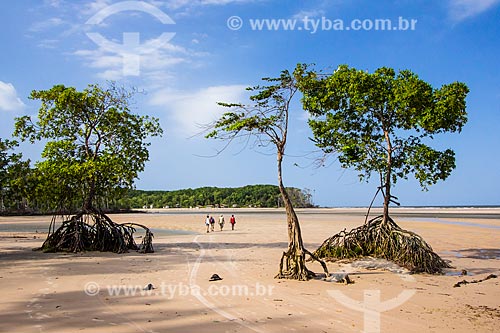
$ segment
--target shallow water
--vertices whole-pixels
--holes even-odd
[[[196,232],[183,230],[169,229],[151,228],[150,230],[152,231],[154,235],[194,235],[199,234]]]
[[[467,272],[467,275],[463,275],[461,271],[448,271],[443,275],[448,276],[471,276],[475,275],[469,272]]]
[[[49,224],[45,222],[44,223],[40,222],[38,223],[0,223],[0,232],[28,232],[47,233],[48,231]]]
[[[454,256],[457,258],[461,258],[484,259],[496,259],[496,260],[500,259],[500,249],[486,248],[479,248],[477,249],[464,249],[456,251],[444,251],[441,253],[448,255]]]
[[[401,218],[400,220],[404,221],[421,222],[428,222],[453,225],[458,225],[474,227],[488,229],[500,229],[500,226],[498,226],[486,224],[475,223],[462,221],[455,221],[445,220],[437,218]]]
[[[467,207],[454,207],[461,208],[461,211],[455,211],[449,207],[444,207],[440,210],[435,207],[413,207],[419,210],[413,211],[412,209],[398,208],[393,209],[391,215],[395,218],[408,218],[412,217],[419,218],[430,218],[435,219],[446,218],[493,219],[500,220],[500,214],[498,211],[490,212],[483,211],[470,207],[470,212]],[[217,214],[221,213],[225,214],[252,215],[285,215],[284,209],[268,208],[263,209],[247,208],[238,208],[234,209],[228,208],[217,209],[203,208],[198,208],[189,209],[167,209],[136,211],[148,214],[169,215],[198,215]],[[307,209],[297,208],[295,212],[299,215],[335,215],[362,216],[366,216],[366,209],[358,208],[339,208],[333,209]],[[371,216],[377,215],[373,210]],[[496,205],[491,208],[498,208]]]
[[[49,223],[43,222],[37,223],[0,223],[0,232],[8,232],[12,233],[19,232],[26,232],[39,233],[43,234],[48,232]],[[169,229],[153,228],[149,230],[151,230],[154,235],[193,235],[198,233],[191,231]],[[137,228],[135,235],[140,235],[145,233],[141,228]]]

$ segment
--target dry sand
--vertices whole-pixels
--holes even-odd
[[[174,229],[191,231],[186,234],[171,234],[155,229],[155,254],[144,255],[133,252],[119,255],[110,253],[46,254],[30,250],[42,244],[50,217],[0,217],[0,285],[2,298],[0,302],[0,332],[284,332],[498,332],[500,324],[500,278],[454,288],[457,281],[481,279],[490,274],[500,275],[500,209],[394,209],[395,220],[402,226],[422,235],[443,258],[450,260],[455,268],[446,276],[408,275],[402,270],[380,261],[365,260],[350,264],[328,263],[329,271],[337,274],[348,272],[355,283],[347,285],[317,280],[302,282],[274,279],[281,254],[287,244],[285,218],[282,212],[272,210],[211,210],[214,217],[224,212],[227,221],[233,211],[237,218],[236,231],[231,231],[227,222],[223,232],[206,233],[203,223],[205,212],[200,210],[168,210],[168,214],[132,214],[111,216],[117,222],[139,222],[156,229]],[[345,228],[349,229],[363,223],[363,209],[299,210],[304,242],[310,250],[316,249],[324,239]],[[130,287],[137,295],[110,294],[111,287],[121,288]],[[222,281],[208,282],[214,272],[223,277]],[[309,268],[319,273],[321,269],[317,263],[310,263]],[[141,289],[150,283],[156,288],[147,292]],[[462,268],[468,271],[469,276],[458,276]]]

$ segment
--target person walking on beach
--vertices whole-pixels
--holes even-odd
[[[209,233],[210,221],[209,215],[208,214],[205,220],[205,224],[207,228],[207,233]]]
[[[225,222],[223,214],[221,214],[219,218],[219,221],[220,231],[224,230],[223,229],[223,225],[224,227]]]
[[[231,215],[230,221],[232,229],[233,230],[234,230],[234,226],[236,222],[234,215],[235,214]]]
[[[211,217],[210,215],[209,223],[210,221],[211,231],[214,232],[215,220],[212,215]]]

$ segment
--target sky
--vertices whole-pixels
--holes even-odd
[[[15,117],[38,114],[39,102],[28,99],[30,91],[48,89],[59,83],[82,90],[90,83],[106,84],[109,79],[128,87],[136,87],[145,93],[136,96],[132,108],[134,113],[158,117],[165,132],[163,137],[151,139],[150,159],[136,183],[138,189],[169,190],[207,186],[234,187],[250,184],[276,184],[276,158],[272,151],[235,142],[221,153],[217,154],[224,143],[202,138],[202,125],[213,121],[224,112],[215,102],[247,102],[245,87],[258,85],[262,77],[276,76],[284,69],[293,70],[297,63],[314,63],[317,69],[332,70],[342,64],[372,72],[382,66],[411,70],[435,87],[457,81],[465,82],[470,90],[467,100],[468,122],[461,133],[436,136],[432,146],[441,149],[452,148],[456,153],[456,169],[448,179],[430,187],[428,192],[422,191],[414,179],[398,182],[393,191],[403,206],[456,205],[500,205],[500,167],[500,23],[500,0],[329,0],[307,1],[247,0],[208,0],[136,1],[20,0],[16,1],[0,1],[0,21],[4,27],[0,32],[0,138],[11,138]],[[284,166],[284,185],[310,189],[315,203],[321,206],[367,206],[378,186],[378,181],[360,182],[355,171],[342,169],[332,157],[324,168],[314,162],[320,155],[310,139],[307,116],[297,100],[291,113],[290,134]],[[40,159],[41,144],[30,145],[24,142],[19,148],[25,157],[35,161]],[[390,30],[380,22],[391,22]]]

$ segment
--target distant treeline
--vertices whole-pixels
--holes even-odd
[[[280,195],[278,186],[272,185],[249,185],[244,187],[232,188],[204,187],[195,189],[186,189],[171,191],[155,191],[133,190],[129,191],[125,197],[117,201],[117,206],[124,209],[129,208],[160,208],[164,207],[175,208],[204,207],[208,206],[217,207],[279,207],[283,206]],[[310,191],[306,189],[291,188],[287,188],[289,194],[295,207],[314,207]]]
[[[165,207],[174,208],[205,207],[258,207],[267,208],[284,206],[277,185],[249,185],[244,187],[234,188],[205,187],[194,189],[185,189],[170,191],[125,190],[104,196],[100,196],[96,198],[95,206],[107,212],[127,211],[131,209],[154,208],[161,208]],[[73,213],[81,206],[83,199],[77,196],[63,205],[54,205],[50,200],[50,194],[43,192],[39,193],[35,191],[25,195],[0,195],[0,215],[23,214],[51,214],[57,212]],[[305,208],[314,207],[310,190],[290,187],[287,191],[295,207]]]

